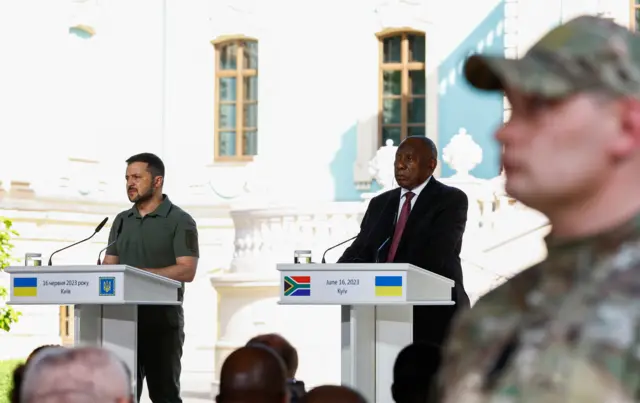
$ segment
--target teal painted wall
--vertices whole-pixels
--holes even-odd
[[[480,92],[469,86],[462,74],[462,68],[465,58],[471,53],[478,53],[478,45],[481,41],[485,45],[481,53],[504,55],[504,37],[502,27],[505,15],[505,9],[504,2],[500,2],[456,48],[444,61],[438,68],[438,77],[440,83],[438,101],[438,140],[441,155],[443,149],[462,126],[483,149],[483,161],[471,172],[474,176],[487,179],[500,175],[499,163],[500,149],[498,144],[493,138],[495,130],[503,122],[503,111],[504,107],[502,94]],[[442,177],[449,177],[455,173],[450,167],[443,162],[440,155],[440,162],[442,169]],[[449,79],[452,74],[454,78],[453,84]]]
[[[74,27],[70,27],[72,28],[69,28],[69,34],[74,35],[83,39],[90,39],[91,37],[91,35],[87,32],[83,30]]]
[[[354,184],[353,169],[357,154],[357,124],[354,124],[342,134],[341,138],[340,147],[330,164],[330,169],[334,184],[334,196],[335,201],[357,201],[361,200],[361,192],[356,189]]]

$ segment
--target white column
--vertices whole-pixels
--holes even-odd
[[[137,388],[137,350],[138,336],[137,332],[138,310],[138,305],[102,305],[102,329],[101,346],[117,355],[128,367],[131,372],[133,389],[135,392]]]
[[[341,306],[341,377],[342,384],[359,390],[369,402],[376,402],[376,377],[376,333],[377,329],[376,322],[376,306]]]
[[[376,402],[380,403],[393,401],[391,393],[391,386],[393,382],[393,367],[396,359],[401,350],[413,342],[413,306],[390,306],[377,306],[375,318],[375,350],[376,372],[375,376],[376,382]]]

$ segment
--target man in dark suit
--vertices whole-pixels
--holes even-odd
[[[463,286],[463,277],[459,255],[467,219],[468,199],[463,191],[440,183],[432,176],[437,164],[437,148],[431,140],[425,137],[412,136],[404,140],[397,149],[394,165],[396,180],[400,187],[378,195],[371,200],[361,224],[361,231],[351,246],[347,248],[338,262],[343,263],[365,262],[370,263],[381,262],[409,263],[456,281],[452,296],[455,306],[415,306],[413,312],[413,340],[428,342],[441,345],[449,330],[451,319],[458,310],[470,307],[470,302]]]

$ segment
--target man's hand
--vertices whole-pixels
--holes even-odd
[[[181,282],[191,282],[194,280],[198,262],[198,258],[187,256],[183,257],[177,257],[175,265],[162,268],[149,268],[141,269],[148,272],[166,277]]]
[[[119,258],[118,256],[110,255],[105,255],[105,256],[102,263],[104,265],[115,265],[119,264]]]

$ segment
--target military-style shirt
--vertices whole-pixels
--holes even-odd
[[[192,217],[178,206],[173,204],[167,196],[163,194],[163,201],[154,211],[142,217],[135,206],[128,210],[121,212],[114,221],[109,237],[109,243],[118,240],[106,250],[108,255],[118,256],[120,264],[124,264],[139,268],[161,268],[176,265],[176,258],[186,256],[199,257],[198,235],[196,224]],[[157,319],[157,323],[165,323],[171,325],[181,325],[183,321],[183,312],[181,306],[149,306],[139,310],[140,321],[144,323],[149,318]],[[183,301],[184,283],[178,292],[178,300]]]
[[[479,300],[471,310],[464,312],[456,322],[446,347],[438,380],[436,402],[441,403],[628,403],[640,401],[640,217],[607,233],[568,243],[559,243],[547,236],[548,257],[541,263],[517,275]]]

